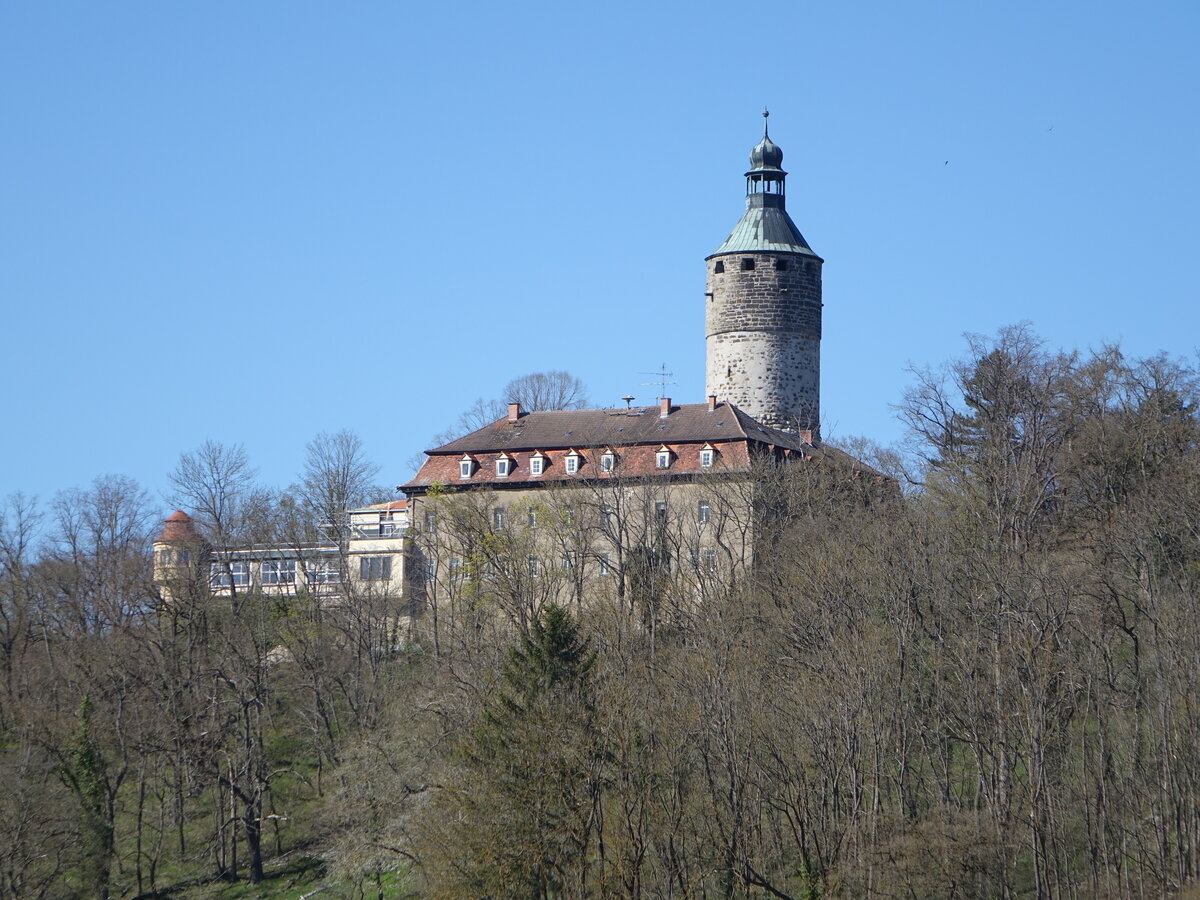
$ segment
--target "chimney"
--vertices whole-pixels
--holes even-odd
[[[668,397],[660,398],[660,418],[664,418],[668,416],[671,408],[671,399]]]
[[[508,424],[516,424],[522,413],[521,407],[519,402],[510,402],[507,404],[508,414]]]
[[[716,395],[708,395],[707,400],[707,407],[709,412],[715,411],[717,400]]]

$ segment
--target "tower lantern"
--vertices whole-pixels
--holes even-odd
[[[750,169],[746,174],[746,210],[722,245],[706,259],[706,393],[735,404],[765,425],[806,436],[813,443],[819,442],[819,414],[822,259],[813,252],[785,210],[786,172],[782,169],[783,153],[764,127],[763,138],[750,152]]]

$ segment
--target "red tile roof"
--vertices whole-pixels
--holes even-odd
[[[661,416],[659,406],[622,409],[564,410],[523,413],[514,424],[506,416],[476,431],[427,452],[431,454],[560,449],[704,441],[714,442],[735,439],[747,439],[795,450],[811,449],[811,445],[796,435],[763,426],[739,409],[727,403],[720,403],[710,410],[706,404],[673,405],[668,416]]]
[[[756,445],[762,449],[777,448],[808,457],[815,449],[799,436],[765,427],[732,405],[723,402],[710,410],[707,404],[674,405],[667,416],[661,416],[659,407],[534,412],[522,414],[514,424],[506,417],[431,451],[421,469],[402,489],[418,492],[436,482],[450,486],[487,485],[492,487],[624,477],[691,476],[711,471],[747,471]],[[600,454],[609,447],[618,453],[614,473],[600,472]],[[574,449],[582,453],[578,472],[568,475],[563,459]],[[700,466],[700,450],[707,445],[716,450],[713,469]],[[514,460],[509,476],[497,476],[495,463],[502,455]],[[669,468],[657,469],[657,450],[665,445],[672,453]],[[532,475],[528,459],[539,453],[544,457],[543,475]],[[470,478],[461,478],[459,464],[464,455],[475,463]]]
[[[400,498],[402,499],[373,504],[348,511],[353,512],[407,510],[407,498]]]
[[[195,530],[192,518],[180,509],[164,520],[164,527],[154,542],[198,542],[200,538]]]

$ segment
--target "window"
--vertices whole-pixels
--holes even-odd
[[[506,457],[502,457],[496,460],[496,473],[498,477],[507,477],[510,473],[512,461]]]
[[[385,537],[393,535],[395,531],[394,517],[392,511],[384,511],[379,514],[379,522],[378,533],[380,537]],[[427,520],[431,513],[426,513]]]
[[[373,556],[371,557],[364,557],[360,559],[360,579],[366,581],[386,581],[391,579],[391,556]]]
[[[190,551],[186,549],[181,549],[176,552],[175,558],[176,564],[185,565],[190,562]]]
[[[609,553],[600,553],[597,558],[598,564],[598,575],[601,577],[607,577],[612,574]]]
[[[661,450],[656,453],[656,469],[666,469],[670,467],[671,455],[670,451]]]
[[[568,552],[564,552],[561,556],[560,563],[560,568],[565,571],[573,570],[574,566],[574,559],[572,554]]]
[[[536,527],[537,523],[537,510],[532,508],[528,511],[527,518],[527,525],[531,528]]]
[[[714,274],[722,274],[725,270],[723,261],[717,261],[714,266]]]
[[[607,451],[601,455],[601,472],[606,473],[611,473],[615,470],[616,460],[615,454],[611,451]]]
[[[267,560],[262,563],[261,574],[262,584],[266,586],[295,584],[296,564],[295,560]]]
[[[705,524],[709,522],[711,513],[709,501],[705,499],[698,500],[697,515],[697,520],[699,524]]]
[[[579,460],[578,454],[572,453],[565,457],[565,471],[569,474],[576,474],[578,470]]]
[[[463,575],[462,564],[462,560],[457,557],[453,557],[449,560],[448,567],[448,573],[451,584],[458,584],[461,580]]]
[[[544,457],[539,456],[530,457],[530,474],[535,476],[543,474]]]
[[[504,529],[506,522],[506,509],[503,507],[495,507],[493,510],[493,527],[496,529]]]
[[[700,564],[702,571],[711,573],[716,569],[716,548],[711,547],[701,548],[700,555]]]
[[[213,562],[210,568],[210,585],[215,588],[246,587],[250,585],[250,567],[248,562],[237,562],[225,563]]]
[[[788,262],[786,259],[778,258],[774,260],[774,266],[775,270],[780,271],[787,271],[788,267]]]
[[[430,533],[436,532],[437,519],[435,510],[426,510],[424,514],[424,526],[426,531]]]
[[[607,528],[611,523],[613,511],[612,507],[606,503],[600,505],[600,513],[602,524]]]
[[[656,523],[661,524],[665,522],[667,518],[667,501],[657,501],[655,504],[655,519]]]
[[[529,577],[534,578],[538,577],[538,557],[530,554],[527,558],[527,573]]]
[[[750,271],[755,270],[755,260],[752,258],[741,258],[741,271]]]
[[[470,458],[466,457],[460,460],[460,478],[469,478],[473,475],[474,463]]]
[[[306,567],[306,583],[311,585],[335,584],[341,582],[339,567],[334,563],[314,563]]]
[[[700,451],[700,466],[703,468],[710,468],[713,466],[715,451],[710,448],[705,448]]]

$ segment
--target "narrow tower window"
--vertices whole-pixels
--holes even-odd
[[[725,270],[723,261],[717,261],[714,266],[714,274],[723,274]]]
[[[776,259],[774,262],[774,266],[775,270],[780,271],[787,271],[788,267],[788,261],[785,259]]]
[[[752,258],[742,258],[741,263],[741,271],[750,271],[755,270],[755,260]]]

